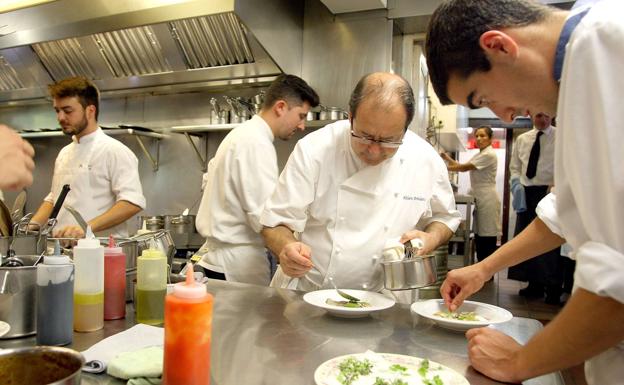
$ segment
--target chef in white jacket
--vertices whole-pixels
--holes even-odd
[[[447,241],[459,224],[461,215],[457,212],[445,165],[431,145],[407,129],[414,113],[414,98],[410,85],[399,76],[387,73],[373,73],[362,78],[351,95],[349,119],[336,122],[309,134],[298,142],[281,175],[275,192],[267,202],[260,221],[265,227],[262,233],[268,247],[279,259],[280,265],[271,285],[307,291],[330,287],[329,278],[333,278],[337,287],[381,290],[383,281],[380,260],[385,241],[402,236],[402,241],[418,237],[425,241],[420,253],[428,253]],[[300,233],[298,240],[292,232]]]
[[[198,262],[208,277],[268,286],[270,279],[270,265],[260,232],[259,217],[265,202],[273,191],[278,177],[277,157],[273,142],[277,138],[284,140],[290,139],[296,131],[304,129],[307,112],[319,103],[318,95],[304,80],[294,75],[282,74],[275,79],[266,91],[262,109],[257,115],[233,129],[220,144],[214,157],[210,161],[204,178],[205,186],[195,225],[200,234],[207,239],[196,255],[202,258]]]
[[[489,328],[472,329],[467,332],[469,357],[474,368],[499,381],[514,383],[585,362],[585,375],[589,385],[621,384],[624,377],[624,207],[620,202],[624,194],[623,163],[624,123],[621,118],[621,103],[624,97],[624,78],[620,75],[624,64],[624,4],[621,0],[579,1],[570,13],[524,0],[509,1],[499,8],[496,1],[455,0],[442,6],[433,14],[427,39],[429,70],[438,95],[444,103],[458,103],[476,107],[487,106],[504,121],[511,121],[515,115],[542,112],[556,116],[559,124],[555,147],[555,177],[556,205],[550,195],[539,203],[537,217],[525,230],[485,260],[475,265],[450,272],[440,291],[452,311],[496,272],[567,242],[572,248],[572,257],[576,259],[575,287],[571,296],[558,316],[523,346],[504,334]],[[470,61],[457,56],[462,51]],[[490,65],[484,66],[480,56]]]
[[[72,137],[72,142],[61,150],[56,158],[51,190],[33,217],[32,222],[45,224],[52,211],[54,203],[65,184],[69,184],[71,189],[64,202],[78,211],[98,236],[112,234],[117,237],[125,237],[129,236],[126,221],[146,207],[146,202],[143,194],[138,172],[138,161],[135,155],[123,144],[105,134],[97,123],[99,108],[99,93],[94,84],[84,77],[74,77],[62,80],[49,86],[50,93],[59,123],[64,133]],[[58,222],[53,233],[55,237],[79,238],[85,236],[83,231],[69,212],[62,208],[57,217]]]

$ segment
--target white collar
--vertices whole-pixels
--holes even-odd
[[[545,129],[541,130],[545,135],[550,136],[553,131],[553,126],[550,126]],[[534,127],[533,130],[535,130],[536,134],[538,134],[536,133],[541,131]]]
[[[271,141],[272,142],[274,142],[274,138],[275,138],[272,130],[268,123],[258,114],[256,114],[250,119],[256,121],[265,129],[267,134]]]
[[[99,125],[95,131],[80,138],[79,142],[75,135],[72,136],[72,140],[74,144],[79,145],[87,145],[95,141],[97,137],[104,134],[100,126],[99,128]]]

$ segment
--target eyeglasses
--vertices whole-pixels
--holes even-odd
[[[368,145],[376,144],[383,148],[394,149],[398,148],[402,144],[402,140],[397,141],[379,140],[374,139],[360,135],[356,134],[352,127],[351,132],[351,136],[358,142],[363,145],[370,146]]]

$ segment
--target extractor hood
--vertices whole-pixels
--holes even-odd
[[[300,74],[303,26],[303,1],[283,0],[89,0],[58,0],[38,6],[0,14],[0,102],[17,102],[46,98],[48,84],[70,76],[82,75],[94,80],[103,94],[155,92],[175,92],[239,84],[266,83],[282,72]]]

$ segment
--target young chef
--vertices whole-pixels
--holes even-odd
[[[261,111],[251,119],[233,129],[220,144],[214,158],[210,160],[205,178],[206,184],[197,216],[196,224],[199,232],[207,240],[197,254],[203,257],[198,263],[209,277],[268,286],[270,279],[270,265],[260,232],[259,217],[265,202],[273,191],[278,178],[277,157],[273,142],[275,138],[289,140],[297,130],[304,130],[307,111],[319,103],[318,95],[304,80],[296,76],[284,74],[277,77],[267,90]]]
[[[123,144],[105,134],[97,123],[99,111],[99,93],[94,84],[84,77],[75,77],[62,80],[48,87],[59,122],[64,134],[72,136],[72,142],[62,149],[56,159],[51,190],[31,221],[43,225],[51,213],[55,201],[64,185],[69,184],[71,189],[66,198],[64,204],[74,207],[89,224],[94,232],[100,235],[112,234],[117,237],[128,237],[128,230],[125,221],[145,208],[146,202],[143,194],[138,172],[138,161],[135,155]],[[84,233],[67,210],[62,208],[57,217],[58,222],[54,232],[54,237],[83,237]]]
[[[275,192],[267,202],[260,221],[265,227],[262,233],[269,249],[279,257],[280,265],[271,285],[307,291],[331,287],[329,277],[341,288],[365,288],[376,291],[381,290],[383,281],[379,258],[387,240],[403,235],[403,241],[417,237],[425,241],[421,253],[428,253],[448,241],[460,221],[444,163],[432,146],[407,128],[414,115],[414,97],[410,85],[399,76],[387,73],[372,73],[360,80],[351,96],[349,119],[336,122],[309,134],[298,142],[281,175]],[[298,241],[292,232],[300,232]]]
[[[484,374],[502,382],[517,382],[585,362],[586,381],[592,385],[620,384],[624,375],[624,245],[624,206],[619,203],[624,195],[623,163],[624,124],[620,115],[624,86],[621,70],[624,66],[624,4],[621,0],[581,1],[570,13],[527,0],[454,0],[443,4],[434,12],[427,36],[427,61],[434,88],[443,104],[458,103],[472,108],[488,107],[504,121],[512,121],[515,116],[541,112],[557,117],[559,127],[555,147],[555,173],[556,209],[542,212],[524,231],[485,260],[473,266],[450,272],[440,291],[453,311],[465,298],[479,289],[495,272],[561,245],[566,240],[571,246],[577,262],[574,292],[558,316],[524,346],[490,327],[467,331],[469,356],[473,366]]]

